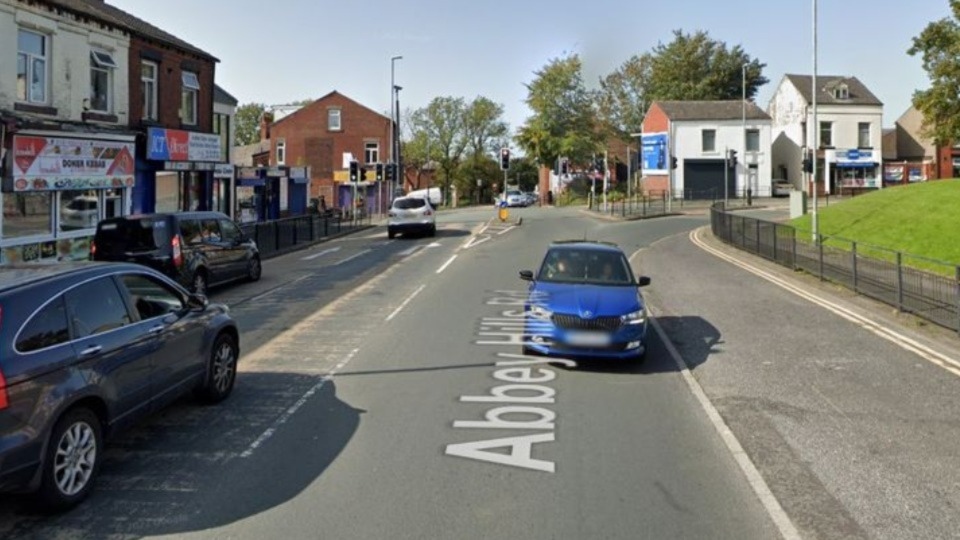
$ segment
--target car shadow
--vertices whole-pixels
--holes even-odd
[[[100,474],[91,496],[74,510],[58,515],[45,515],[21,495],[0,496],[0,538],[56,538],[68,531],[73,538],[130,538],[159,535],[174,535],[220,527],[259,514],[291,501],[321,477],[356,433],[363,412],[338,399],[334,382],[315,375],[241,372],[233,396],[217,406],[203,407],[188,398],[109,440]]]
[[[694,370],[722,351],[718,346],[723,344],[719,330],[705,319],[695,316],[662,316],[656,318],[655,322],[664,332],[688,369]],[[667,345],[662,341],[659,333],[652,325],[648,330],[646,359],[642,362],[616,361],[597,359],[577,360],[577,366],[574,370],[595,372],[644,374],[679,372],[681,368],[670,353]]]

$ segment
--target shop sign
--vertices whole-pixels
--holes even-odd
[[[234,174],[234,166],[230,164],[221,164],[223,163],[214,165],[214,178],[224,178],[228,179],[233,178]]]
[[[102,140],[18,135],[13,138],[13,173],[9,183],[4,186],[5,190],[18,192],[35,191],[72,190],[128,187],[134,185],[135,162],[134,155],[134,143]]]
[[[278,167],[268,167],[266,176],[270,177],[285,178],[287,177],[287,171],[282,168]]]
[[[147,147],[147,158],[151,160],[170,161],[196,161],[217,162],[221,160],[220,136],[215,134],[202,133],[171,129],[159,128],[148,128]]]
[[[289,174],[290,178],[307,178],[307,167],[289,167]]]

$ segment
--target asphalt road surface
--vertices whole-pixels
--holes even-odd
[[[959,531],[960,478],[953,455],[959,441],[956,374],[850,315],[872,316],[904,337],[956,356],[948,336],[915,328],[868,303],[734,252],[703,233],[706,216],[694,215],[626,222],[602,220],[576,209],[513,209],[507,223],[492,220],[492,208],[443,212],[437,237],[387,240],[384,227],[373,228],[265,262],[263,280],[214,290],[211,299],[229,304],[243,331],[241,367],[234,396],[219,406],[202,407],[187,399],[111,440],[95,492],[82,506],[62,516],[42,516],[16,496],[0,497],[0,538],[393,538],[951,538]],[[535,268],[549,241],[573,237],[616,241],[632,258],[636,270],[654,280],[646,291],[660,331],[652,331],[648,360],[643,366],[558,362],[521,356],[516,312],[525,287],[517,270]],[[814,302],[815,295],[829,295],[839,309]],[[789,280],[798,290],[787,289],[775,279]],[[731,254],[751,263],[738,267]]]

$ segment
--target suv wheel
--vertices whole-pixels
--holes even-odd
[[[102,426],[96,414],[85,408],[77,408],[66,413],[55,425],[50,436],[43,465],[42,478],[38,496],[46,508],[52,510],[64,510],[81,502],[90,493],[99,468],[102,448]]]
[[[199,396],[205,403],[217,403],[227,398],[231,392],[235,383],[238,353],[238,348],[233,336],[222,332],[216,339],[212,348],[209,360],[206,381],[199,391]]]
[[[198,269],[193,276],[191,287],[191,292],[201,295],[207,295],[208,281],[206,271],[202,269]]]
[[[262,274],[262,269],[261,262],[259,257],[252,257],[248,262],[247,274],[250,281],[258,281]]]
[[[394,230],[388,228],[388,239],[394,239],[394,238],[396,234]]]

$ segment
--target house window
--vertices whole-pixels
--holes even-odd
[[[158,65],[152,62],[144,61],[141,64],[141,81],[143,100],[142,119],[147,120],[157,120],[157,83]]]
[[[341,131],[341,109],[328,109],[328,130],[333,131]]]
[[[849,90],[847,85],[841,84],[834,89],[834,97],[839,100],[845,100],[849,99]]]
[[[228,163],[230,162],[229,151],[231,147],[230,134],[230,117],[228,114],[214,113],[213,120],[213,133],[220,135],[220,147],[221,161]]]
[[[833,147],[832,136],[832,122],[820,122],[820,126],[819,143],[821,147]]]
[[[702,130],[702,152],[716,152],[716,130],[710,129]]]
[[[285,139],[278,139],[276,149],[276,159],[277,165],[285,165]]]
[[[378,142],[365,142],[365,163],[375,163],[379,162],[379,146]]]
[[[748,129],[746,132],[746,151],[755,152],[760,152],[760,131],[757,129]]]
[[[20,101],[39,104],[47,103],[47,85],[48,37],[42,34],[21,29],[18,32],[17,79],[17,99]]]
[[[200,89],[199,79],[196,73],[187,71],[182,71],[182,78],[181,109],[180,111],[181,123],[189,125],[196,125],[198,122],[197,108],[198,100],[198,93]]]
[[[113,71],[118,67],[112,56],[107,52],[96,50],[91,50],[90,54],[91,66],[90,78],[91,84],[91,88],[89,100],[89,106],[91,110],[98,112],[109,113],[112,109],[112,87]]]
[[[863,148],[871,148],[870,131],[870,123],[862,122],[858,124],[858,147]]]

